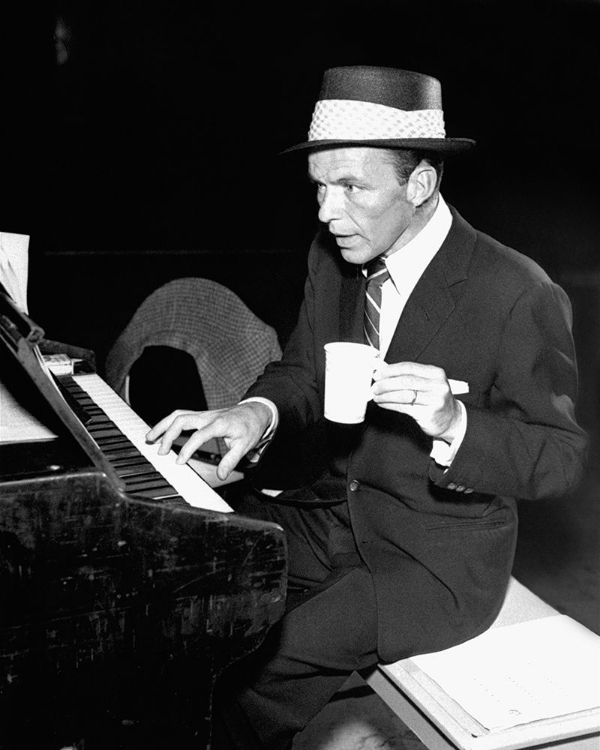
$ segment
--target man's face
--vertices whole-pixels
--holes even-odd
[[[309,178],[316,184],[319,207],[319,218],[334,236],[343,258],[350,263],[363,264],[380,255],[390,255],[408,242],[416,232],[411,232],[416,208],[407,199],[407,185],[400,185],[398,178],[386,152],[382,149],[363,147],[350,147],[313,152],[309,156]]]

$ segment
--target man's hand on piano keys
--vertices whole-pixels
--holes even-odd
[[[152,444],[160,439],[158,454],[163,455],[168,453],[174,441],[184,432],[194,432],[180,450],[177,460],[179,464],[186,463],[201,446],[215,438],[223,438],[228,449],[217,467],[217,475],[220,480],[225,480],[248,452],[258,444],[271,422],[272,414],[268,407],[259,402],[248,402],[231,408],[211,411],[193,411],[177,410],[160,421],[146,434],[146,440]]]

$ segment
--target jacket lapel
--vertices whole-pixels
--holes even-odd
[[[404,309],[385,358],[387,362],[408,361],[417,361],[419,356],[455,308],[456,300],[460,294],[460,283],[466,279],[468,266],[476,238],[475,230],[463,220],[452,207],[453,222],[448,236],[415,287]]]

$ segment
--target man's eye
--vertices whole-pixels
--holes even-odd
[[[354,184],[346,184],[344,187],[345,191],[350,193],[355,192],[358,190],[358,186]]]

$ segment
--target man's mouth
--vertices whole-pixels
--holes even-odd
[[[349,235],[338,235],[334,235],[337,244],[340,247],[345,247],[343,248],[349,247],[354,244],[358,236],[353,234]]]

